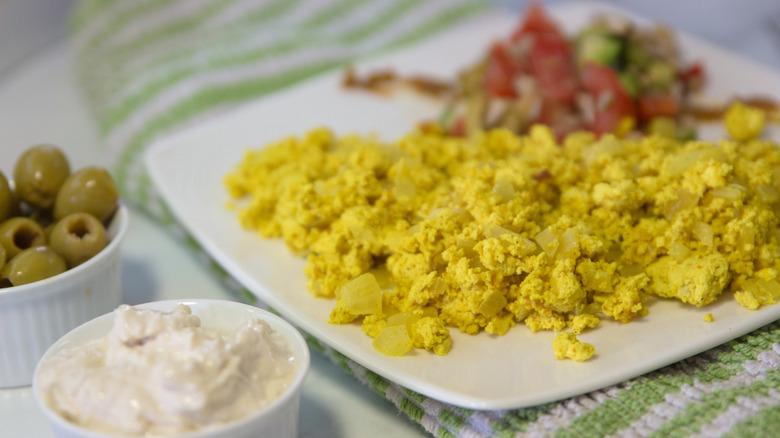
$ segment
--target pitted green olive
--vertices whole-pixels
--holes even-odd
[[[7,256],[10,259],[22,251],[29,248],[42,245],[46,242],[44,230],[38,223],[31,219],[26,217],[13,217],[0,224],[0,244],[5,248]]]
[[[4,174],[0,171],[0,223],[12,215],[15,209],[15,205],[16,201],[15,196]]]
[[[64,153],[57,146],[44,144],[29,148],[20,156],[15,165],[13,175],[16,193],[20,200],[32,206],[45,209],[51,208],[55,201],[59,189],[70,173],[70,165]]]
[[[6,262],[7,254],[6,250],[5,250],[4,246],[0,245],[0,271],[2,271],[2,269]]]
[[[100,221],[90,214],[83,213],[74,213],[65,217],[56,223],[51,230],[49,238],[49,245],[64,257],[70,269],[90,259],[108,245],[109,240],[104,227]]]
[[[119,198],[119,193],[115,183],[108,171],[99,167],[91,166],[80,169],[69,176],[62,185],[56,199],[54,206],[54,216],[57,221],[72,213],[83,212],[91,214],[103,223],[116,210]]]
[[[65,260],[54,250],[46,246],[38,246],[23,250],[8,261],[2,270],[2,277],[8,280],[13,286],[17,286],[30,283],[52,277],[66,271],[67,268]]]
[[[0,171],[0,289],[29,283],[53,276],[80,265],[96,255],[108,245],[109,237],[105,227],[119,205],[119,191],[111,175],[103,168],[95,166],[85,167],[71,173],[70,165],[63,151],[54,145],[42,144],[27,149],[19,157],[13,169],[13,179],[8,178]]]

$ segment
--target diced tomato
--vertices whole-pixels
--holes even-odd
[[[544,97],[556,101],[571,102],[575,99],[578,87],[578,82],[570,45],[566,40],[552,35],[536,36],[529,54],[531,66],[531,71],[538,83]]]
[[[520,56],[528,56],[528,65],[524,71],[533,75],[539,84],[544,98],[556,101],[573,101],[576,95],[578,85],[571,46],[558,26],[548,15],[543,5],[536,1],[530,4],[517,29],[510,38],[511,42],[528,49]]]
[[[494,97],[513,98],[518,97],[515,88],[514,83],[519,70],[519,65],[513,61],[508,48],[503,42],[496,42],[492,46],[487,59],[484,76],[484,87],[488,94]]]
[[[598,135],[615,132],[621,120],[625,117],[636,117],[635,103],[623,86],[617,72],[609,67],[593,62],[589,62],[584,65],[581,78],[583,87],[592,97],[595,104],[594,120],[590,124],[589,129]]]
[[[637,104],[639,123],[644,123],[656,117],[669,117],[674,118],[680,113],[680,106],[676,99],[669,93],[652,93],[639,96]]]
[[[701,89],[706,81],[706,73],[704,65],[700,60],[692,64],[680,73],[679,76],[683,83],[691,90],[696,90]]]
[[[536,1],[530,4],[527,9],[523,19],[511,37],[511,41],[517,41],[526,35],[533,35],[552,34],[564,39],[564,35],[558,26],[548,15],[543,5],[540,2]]]

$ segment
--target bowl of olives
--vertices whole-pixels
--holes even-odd
[[[72,170],[63,150],[53,145],[44,144],[30,147],[19,156],[11,172],[4,174],[0,169],[0,388],[30,385],[37,362],[50,345],[70,330],[95,317],[111,311],[121,303],[121,267],[119,248],[128,228],[128,212],[120,200],[116,184],[108,171],[96,165]]]

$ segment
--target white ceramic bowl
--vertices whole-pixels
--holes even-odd
[[[200,318],[202,327],[221,332],[232,332],[251,319],[258,318],[266,322],[287,341],[297,364],[296,373],[288,388],[278,398],[254,413],[219,427],[211,428],[198,432],[166,436],[181,438],[240,438],[259,437],[292,438],[297,437],[300,392],[310,365],[310,355],[308,347],[303,337],[294,327],[279,317],[256,307],[232,301],[201,299],[184,299],[160,301],[142,304],[134,307],[151,309],[169,312],[181,303],[191,307],[192,314]],[[115,314],[111,312],[90,321],[71,331],[54,344],[44,355],[38,365],[33,383],[33,394],[37,403],[51,422],[56,438],[117,438],[118,435],[101,433],[85,429],[66,420],[44,403],[38,380],[38,371],[48,359],[62,349],[87,342],[104,336],[112,329]]]
[[[0,388],[30,385],[32,381],[33,372],[38,361],[49,347],[63,335],[81,324],[116,308],[121,302],[121,279],[120,246],[128,227],[128,210],[121,203],[107,230],[110,238],[109,245],[88,261],[55,277],[24,285],[0,289]]]

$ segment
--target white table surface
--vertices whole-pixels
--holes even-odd
[[[100,140],[95,125],[70,77],[67,52],[64,42],[58,41],[0,72],[0,169],[7,173],[18,155],[25,147],[44,142],[56,143],[66,150],[74,168],[90,164],[102,164]],[[324,357],[315,352],[312,356],[312,368],[303,389],[299,427],[299,437],[416,437],[429,436],[390,403],[357,382]],[[125,301],[131,304],[164,299],[191,297],[233,299],[233,295],[182,245],[151,219],[132,209],[130,229],[122,249],[123,289]],[[729,1],[693,0],[665,0],[650,2],[631,0],[617,3],[649,18],[659,19],[780,69],[780,37],[773,35],[768,17],[773,12],[780,14],[780,4],[774,0]],[[29,387],[0,390],[0,434],[3,438],[52,436],[47,422],[32,400]],[[499,3],[516,10],[522,2],[506,0]],[[705,19],[700,13],[706,9]]]

